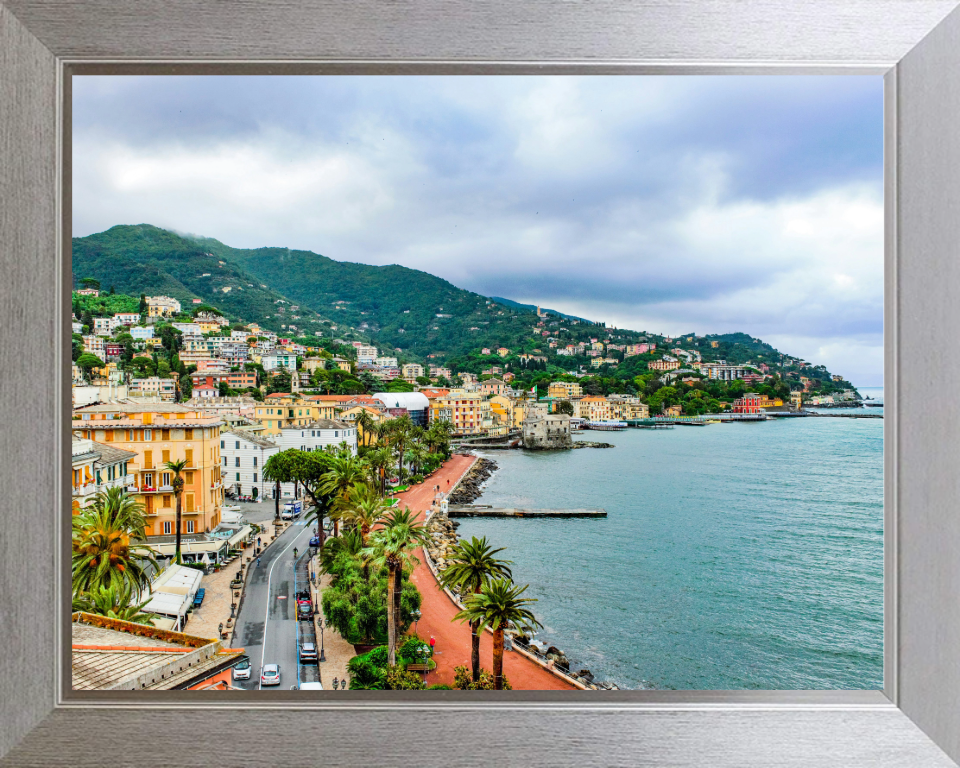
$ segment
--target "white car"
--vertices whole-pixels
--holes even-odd
[[[261,686],[274,685],[280,685],[280,669],[278,664],[267,664],[263,666],[260,679]]]
[[[304,682],[299,684],[299,690],[323,690],[323,685],[319,682]]]
[[[251,676],[251,664],[249,658],[244,657],[233,668],[233,680],[249,680]]]

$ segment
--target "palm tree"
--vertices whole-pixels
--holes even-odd
[[[184,483],[181,473],[187,465],[185,458],[184,460],[172,461],[166,462],[164,466],[175,474],[172,484],[173,491],[176,502],[176,531],[175,562],[182,565],[181,548],[181,530],[182,508],[182,494]]]
[[[365,458],[370,468],[372,474],[380,491],[381,495],[385,494],[386,474],[387,470],[393,466],[393,457],[391,451],[387,446],[383,445],[372,450],[366,454]]]
[[[390,421],[391,429],[392,444],[398,459],[398,474],[402,474],[403,466],[403,459],[407,445],[410,440],[410,434],[412,427],[412,423],[408,415],[404,415]]]
[[[426,527],[417,522],[414,514],[407,510],[395,510],[386,518],[384,527],[373,532],[370,536],[370,545],[361,552],[365,560],[379,568],[384,567],[388,568],[387,588],[388,663],[392,666],[396,664],[396,650],[398,633],[400,593],[404,564],[417,565],[420,561],[411,553],[414,548],[424,543],[427,537]]]
[[[72,587],[75,595],[90,592],[102,587],[107,588],[127,585],[132,593],[138,595],[150,582],[148,566],[157,567],[152,551],[146,544],[146,523],[142,506],[122,489],[112,488],[105,492],[98,493],[92,504],[72,518]]]
[[[320,549],[320,573],[326,573],[331,570],[336,559],[342,554],[354,556],[359,555],[364,546],[359,531],[347,531],[341,536],[325,540]]]
[[[390,508],[385,503],[383,499],[374,488],[364,483],[353,486],[344,496],[338,499],[330,516],[335,520],[341,520],[351,524],[359,530],[364,546],[372,527],[380,521]]]
[[[144,612],[143,608],[150,600],[134,603],[133,601],[130,584],[125,583],[118,585],[114,584],[108,587],[99,586],[95,590],[75,596],[72,602],[72,611],[79,611],[140,624],[150,625],[155,614]]]
[[[533,599],[525,599],[520,597],[529,585],[521,587],[514,585],[509,579],[499,578],[487,582],[478,593],[472,594],[467,598],[464,609],[456,614],[454,618],[462,621],[477,622],[479,633],[489,626],[493,632],[493,664],[494,686],[495,690],[502,690],[503,678],[504,630],[509,627],[521,631],[531,630],[541,626],[526,605],[537,601]]]
[[[441,581],[443,586],[458,591],[462,595],[476,594],[493,578],[513,578],[509,566],[513,561],[502,560],[494,556],[505,548],[494,549],[489,545],[486,536],[479,540],[474,536],[470,542],[459,540],[447,560],[448,568],[442,572]],[[473,619],[470,624],[472,633],[472,676],[474,682],[478,682],[480,673],[480,638],[479,619]]]
[[[424,465],[428,459],[429,453],[426,447],[422,444],[414,444],[407,452],[406,456],[408,461],[413,467],[414,474],[420,474]]]
[[[372,431],[375,423],[369,412],[362,408],[355,421],[357,427],[362,434],[362,445],[368,446],[373,436]]]
[[[322,477],[318,487],[319,491],[325,495],[337,497],[344,497],[354,485],[365,483],[368,475],[368,471],[366,462],[348,451],[340,453],[330,458],[330,467]],[[338,535],[339,529],[336,520],[334,535]]]

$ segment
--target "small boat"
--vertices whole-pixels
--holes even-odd
[[[623,421],[603,420],[587,422],[584,426],[588,429],[602,431],[619,431],[627,428],[628,424]]]

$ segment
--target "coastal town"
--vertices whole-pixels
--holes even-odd
[[[484,689],[595,689],[612,687],[569,659],[559,648],[537,643],[535,607],[511,578],[509,551],[492,548],[485,539],[462,540],[451,508],[474,502],[492,468],[476,449],[565,450],[589,443],[573,439],[580,430],[601,431],[803,416],[818,408],[869,406],[844,378],[801,359],[780,354],[750,337],[641,334],[537,309],[514,346],[480,346],[465,353],[415,353],[373,342],[369,327],[331,324],[306,332],[298,326],[300,306],[278,299],[270,318],[237,317],[197,298],[119,294],[86,277],[73,292],[72,362],[73,686],[86,689]],[[490,314],[511,312],[488,300]]]

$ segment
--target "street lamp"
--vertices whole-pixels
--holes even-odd
[[[223,628],[224,626],[222,622],[221,622],[218,629],[220,638],[222,639],[223,637]]]
[[[338,690],[339,678],[335,677],[333,679],[333,690]]]
[[[411,614],[414,619],[415,623],[415,634],[417,633],[418,621],[422,614],[421,613],[420,609],[415,609]]]
[[[319,660],[319,662],[325,662],[324,639],[324,622],[323,618],[318,618],[318,627],[321,632],[321,650]]]
[[[341,690],[345,690],[347,683],[348,682],[344,679],[342,680],[341,681],[340,686]]]

